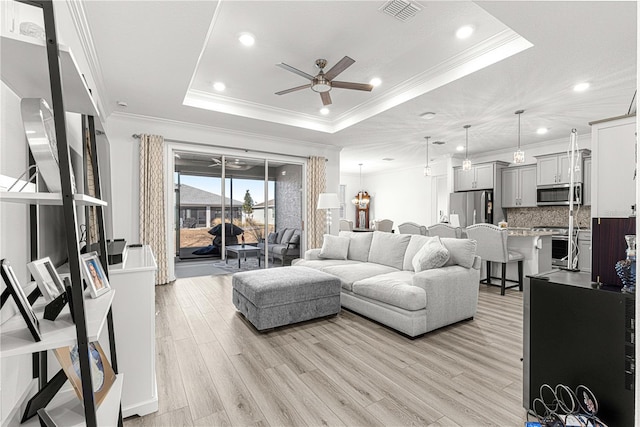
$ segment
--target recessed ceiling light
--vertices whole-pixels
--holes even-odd
[[[245,46],[253,46],[255,42],[255,38],[252,34],[248,33],[241,33],[239,37],[239,41]]]
[[[461,145],[460,145],[456,147],[456,151],[460,152],[464,151],[465,147]]]
[[[474,32],[474,28],[472,26],[466,25],[467,26],[460,27],[456,32],[456,37],[460,39],[465,39],[469,37]]]
[[[547,128],[541,127],[542,128],[538,128],[536,132],[538,133],[536,134],[542,135],[546,134],[548,131],[548,129]]]
[[[217,91],[221,92],[225,90],[226,89],[226,85],[224,83],[220,82],[216,82],[213,84],[213,88]]]
[[[320,113],[323,115],[325,115],[329,114],[330,110],[327,108],[325,107],[320,109]]]
[[[426,112],[421,114],[420,113],[420,117],[424,119],[429,120],[433,119],[435,117],[436,113],[432,112]]]
[[[375,87],[379,86],[381,83],[382,82],[381,79],[376,77],[370,80],[370,84]]]
[[[587,90],[590,86],[591,85],[587,82],[583,82],[575,85],[573,89],[577,92],[581,92]]]

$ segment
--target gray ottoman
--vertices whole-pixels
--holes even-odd
[[[311,268],[295,266],[235,273],[232,278],[233,292],[233,302],[237,309],[259,330],[263,330],[321,317],[337,314],[340,310],[340,280],[334,276]]]

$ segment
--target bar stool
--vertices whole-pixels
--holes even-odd
[[[507,246],[508,230],[492,224],[481,223],[469,226],[465,229],[469,239],[477,240],[477,248],[476,255],[480,256],[482,260],[486,261],[487,267],[486,279],[479,282],[492,286],[501,286],[501,295],[505,295],[505,290],[518,286],[520,292],[523,290],[523,264],[524,256],[518,252],[508,250]],[[502,264],[501,274],[502,272],[501,285],[491,283],[491,262],[498,262]],[[506,279],[506,263],[518,261],[518,281]],[[517,284],[507,287],[506,285],[506,281],[515,283]],[[492,277],[497,279],[499,277]]]

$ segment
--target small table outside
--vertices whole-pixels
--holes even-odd
[[[242,267],[241,266],[241,259],[243,255],[245,262],[247,258],[247,254],[255,254],[258,260],[259,268],[261,265],[260,252],[260,248],[255,246],[245,245],[232,245],[226,246],[225,255],[225,263],[228,264],[228,253],[235,253],[238,259],[238,268]]]

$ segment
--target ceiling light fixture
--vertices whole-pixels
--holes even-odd
[[[420,117],[426,120],[430,120],[434,118],[436,114],[437,113],[431,112],[426,112],[421,114],[420,113]]]
[[[244,32],[246,33],[241,33],[238,39],[243,45],[249,47],[254,45],[255,43],[255,37],[250,33],[248,33]]]
[[[368,205],[370,201],[370,197],[367,192],[361,189],[357,194],[352,200],[352,204],[356,205],[361,209],[365,209],[367,205]],[[363,164],[361,163],[359,164],[360,170],[360,188],[362,188],[362,168]]]
[[[328,108],[325,107],[320,109],[320,113],[323,115],[328,115],[330,111]]]
[[[466,134],[465,155],[465,159],[462,164],[462,170],[467,171],[471,170],[471,162],[468,157],[468,129],[472,126],[470,125],[464,125],[463,127],[465,128]]]
[[[518,142],[517,149],[514,153],[513,158],[513,162],[517,164],[521,164],[525,162],[525,157],[524,153],[521,149],[521,114],[524,113],[524,110],[518,110],[514,113],[518,116]]]
[[[544,127],[540,127],[542,128],[538,128],[536,132],[538,133],[536,134],[542,135],[546,134],[548,131],[548,129]]]
[[[424,176],[430,176],[431,174],[431,169],[429,165],[429,140],[430,136],[425,136],[426,142],[426,160],[424,170],[423,172]]]
[[[220,82],[215,82],[213,85],[213,87],[216,91],[221,92],[225,90],[226,89],[226,85],[224,83]]]
[[[374,78],[370,80],[370,84],[375,87],[379,86],[382,82],[380,78],[374,77],[376,78]]]
[[[573,89],[577,92],[582,92],[586,90],[590,87],[590,84],[587,82],[583,82],[575,85]]]
[[[474,31],[474,27],[467,25],[466,26],[460,27],[456,32],[456,37],[460,39],[465,39],[471,36],[471,35]]]

